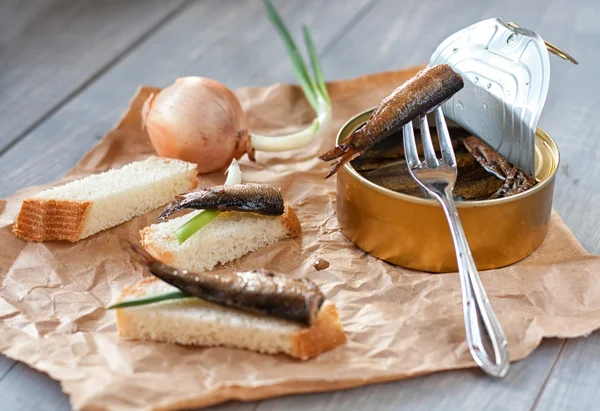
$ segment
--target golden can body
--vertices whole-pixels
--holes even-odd
[[[402,194],[380,186],[362,177],[350,164],[346,164],[337,174],[337,192],[336,209],[338,221],[345,236],[363,250],[387,262],[412,269],[433,272],[457,272],[456,256],[448,224],[442,209],[437,201]],[[552,206],[554,181],[559,161],[558,149],[548,134],[538,128],[536,135],[536,177],[538,184],[527,191],[510,197],[491,200],[457,202],[457,208],[476,264],[479,270],[493,269],[509,265],[521,260],[536,250],[546,237]],[[345,124],[338,134],[336,144],[340,143],[366,121],[373,110],[369,110],[354,117]]]

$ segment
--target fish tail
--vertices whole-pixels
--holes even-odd
[[[166,207],[161,213],[157,219],[157,222],[160,223],[164,222],[172,213],[172,210],[168,208],[169,206]]]
[[[326,176],[326,179],[333,175],[345,164],[359,156],[362,152],[354,148],[346,151],[334,164],[332,168]]]
[[[363,127],[356,130],[340,144],[336,146],[319,157],[322,161],[331,161],[335,159],[343,156],[350,151],[355,149],[352,143],[361,137],[363,133]]]
[[[332,168],[325,178],[328,178],[337,172],[340,167],[359,156],[364,150],[356,147],[353,142],[362,140],[364,135],[363,130],[363,126],[353,132],[344,142],[333,148],[318,158],[325,161],[329,161],[337,159]]]
[[[148,267],[149,266],[156,261],[148,252],[138,245],[137,245],[133,243],[129,242],[129,246],[134,256],[139,262]]]
[[[330,161],[335,159],[343,155],[350,149],[350,145],[344,143],[337,146],[336,146],[319,157],[321,160],[326,161]]]
[[[171,202],[165,206],[165,207],[159,216],[157,220],[160,223],[166,221],[168,217],[169,217],[176,212],[180,210],[180,205],[181,201],[185,198],[183,195],[177,195],[175,199]]]

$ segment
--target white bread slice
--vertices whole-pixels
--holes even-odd
[[[120,336],[128,339],[175,343],[179,344],[210,347],[219,346],[244,349],[271,354],[284,353],[299,359],[306,360],[345,343],[346,337],[334,304],[326,302],[321,308],[316,323],[309,327],[276,318],[260,316],[212,304],[196,298],[165,301],[147,305],[117,309],[117,325]],[[133,287],[125,289],[121,295],[119,301],[175,291],[178,290],[154,277],[144,279]]]
[[[46,190],[24,200],[12,232],[20,238],[30,241],[67,240],[76,241],[129,220],[134,217],[148,212],[172,201],[177,194],[194,189],[198,184],[196,168],[194,164],[183,161],[152,156],[145,160],[131,163],[123,167],[70,182],[64,185]]]
[[[286,205],[282,216],[266,216],[248,212],[227,212],[221,214],[180,245],[174,231],[198,213],[198,210],[184,216],[172,219],[166,222],[152,225],[141,230],[141,242],[144,247],[153,257],[162,262],[177,267],[184,267],[189,270],[198,272],[211,270],[218,264],[223,264],[263,247],[273,244],[285,238],[297,237],[301,231],[300,222],[291,207]]]

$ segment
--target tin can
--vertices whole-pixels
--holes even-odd
[[[387,262],[412,269],[430,272],[457,272],[456,255],[447,221],[442,209],[437,201],[403,194],[378,185],[364,178],[348,163],[337,174],[337,194],[336,209],[338,221],[343,234],[361,249]],[[509,197],[490,200],[457,202],[457,207],[477,268],[481,270],[503,267],[521,260],[531,254],[541,245],[547,234],[551,212],[555,177],[559,162],[559,153],[556,144],[546,132],[537,127],[535,140],[536,174],[537,184],[525,192]],[[340,143],[368,119],[373,108],[350,119],[340,130],[337,136],[336,145]]]

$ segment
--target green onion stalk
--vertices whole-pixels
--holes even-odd
[[[265,0],[269,19],[271,20],[283,41],[285,47],[300,85],[308,101],[317,115],[310,126],[303,130],[292,134],[275,138],[252,133],[252,148],[261,151],[282,151],[300,148],[314,141],[319,134],[326,129],[331,119],[331,103],[313,41],[307,27],[303,25],[303,35],[314,77],[310,73],[294,41],[279,14],[270,0]]]
[[[199,230],[208,224],[218,216],[221,212],[217,210],[202,210],[175,231],[180,245]],[[241,184],[242,176],[238,162],[234,158],[227,171],[227,177],[224,185],[230,185]]]
[[[175,291],[173,292],[165,293],[151,296],[125,300],[108,306],[107,309],[114,309],[130,307],[150,304],[168,300],[180,299],[185,298],[194,298],[181,291]]]

